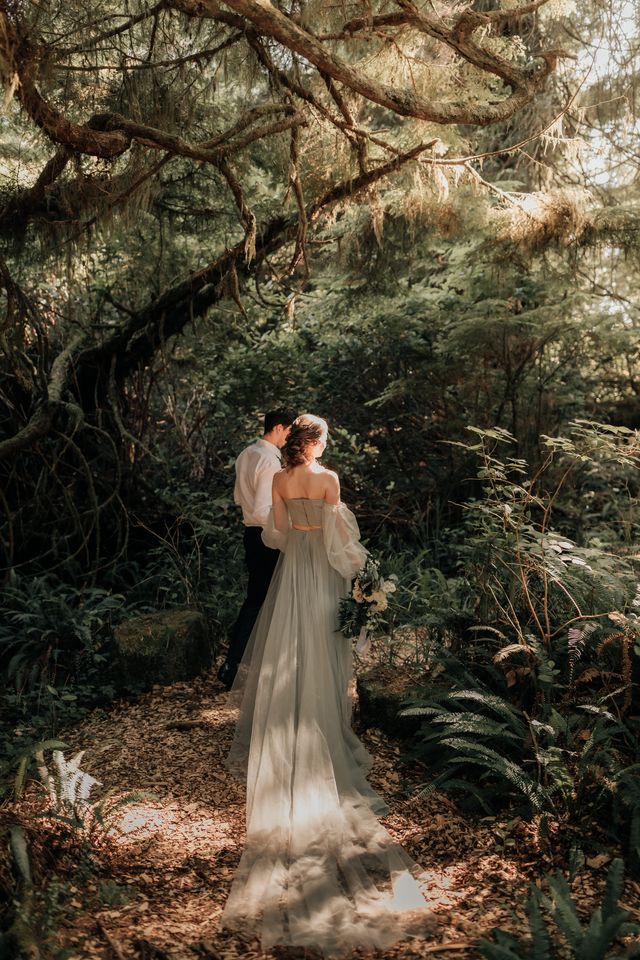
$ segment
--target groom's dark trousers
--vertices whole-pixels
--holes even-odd
[[[259,612],[267,593],[276,564],[280,555],[278,550],[266,547],[261,538],[262,527],[248,526],[244,530],[244,538],[245,560],[248,571],[248,580],[247,595],[231,633],[231,637],[226,660],[234,669],[240,663]]]

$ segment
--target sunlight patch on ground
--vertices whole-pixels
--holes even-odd
[[[172,847],[175,858],[179,859],[181,853],[187,855],[197,848],[198,852],[211,855],[222,849],[235,844],[235,833],[231,824],[226,820],[209,816],[192,817],[193,811],[189,811],[181,804],[170,804],[162,806],[136,803],[128,805],[123,811],[116,822],[110,826],[109,833],[117,846],[128,846],[143,841],[153,840]]]
[[[209,727],[216,729],[229,727],[233,722],[236,711],[227,710],[221,711],[220,706],[217,705],[213,708],[201,709],[192,717],[201,721]]]

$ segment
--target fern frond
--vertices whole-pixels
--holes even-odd
[[[576,952],[580,950],[584,939],[584,931],[576,910],[568,883],[562,874],[557,873],[549,877],[549,885],[553,900],[552,905],[547,899],[545,904],[549,907],[554,921],[564,935],[571,948]]]
[[[515,654],[524,653],[531,657],[535,656],[534,651],[527,645],[519,643],[513,643],[496,652],[493,657],[493,663],[500,663],[511,658],[511,656]]]
[[[531,956],[531,960],[553,960],[552,947],[552,941],[541,911],[538,896],[538,890],[534,886],[527,902],[526,912],[533,941]]]
[[[411,707],[403,708],[398,712],[398,716],[430,716],[439,714],[443,711],[441,707],[431,706],[413,706]]]
[[[520,717],[518,711],[510,704],[502,698],[496,695],[477,690],[468,689],[466,690],[452,691],[449,695],[451,700],[471,700],[481,704],[492,710],[502,716],[516,732],[526,735],[526,726]]]
[[[621,933],[622,928],[626,923],[628,916],[627,911],[617,910],[603,921],[600,909],[597,909],[592,916],[585,935],[584,943],[587,955],[584,960],[606,960],[610,957],[609,948]]]
[[[615,858],[612,862],[608,871],[602,905],[602,914],[605,919],[614,914],[618,908],[618,903],[622,895],[624,886],[624,861],[620,858]]]
[[[493,931],[495,942],[490,941],[484,938],[478,941],[477,947],[481,956],[488,960],[530,960],[530,954],[523,946],[519,939],[498,929]]]

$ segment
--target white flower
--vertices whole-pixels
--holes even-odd
[[[396,583],[393,579],[390,579],[383,581],[383,585],[382,588],[386,594],[392,593],[396,591],[397,587]]]

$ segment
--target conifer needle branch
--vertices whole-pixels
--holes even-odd
[[[246,255],[246,237],[203,268],[193,273],[130,316],[101,344],[82,347],[82,335],[72,341],[54,362],[50,372],[48,397],[35,411],[25,426],[16,434],[0,443],[0,460],[12,458],[54,430],[57,410],[71,406],[63,400],[64,393],[81,380],[86,384],[103,376],[111,381],[111,387],[132,372],[148,363],[169,337],[176,335],[192,320],[202,316],[227,295],[239,304],[239,278],[248,279],[268,256],[301,236],[300,211],[296,217],[272,219],[257,235],[255,253],[250,263]],[[375,183],[413,161],[438,141],[433,138],[361,174],[341,181],[305,207],[305,225],[311,224],[335,204],[349,201]]]
[[[503,99],[458,105],[447,102],[436,103],[413,90],[395,87],[379,79],[374,79],[338,56],[314,34],[297,23],[268,0],[227,0],[226,6],[250,23],[262,35],[271,37],[293,52],[298,53],[319,70],[372,102],[377,103],[400,115],[442,124],[464,123],[481,126],[508,119],[538,94],[563,51],[542,53],[533,68],[518,66],[497,56],[471,40],[472,24],[462,15],[448,27],[440,17],[430,17],[407,0],[396,0],[402,6],[402,23],[424,32],[452,49],[479,69],[498,75],[511,87],[512,93]],[[202,0],[200,7],[208,8],[208,16],[215,18],[219,6],[211,0]],[[187,3],[193,7],[189,0],[180,0],[181,8]]]
[[[168,0],[160,0],[154,6],[144,10],[142,12],[127,19],[126,22],[116,27],[98,34],[87,41],[74,46],[58,49],[58,56],[66,56],[78,53],[94,50],[97,45],[106,40],[110,39],[127,32],[134,26],[145,20],[158,16],[157,14],[168,7]]]
[[[345,99],[331,77],[322,73],[322,78],[332,98],[338,107],[347,125],[345,131],[354,145],[359,167],[360,173],[366,173],[367,167],[367,156],[366,139],[357,129],[353,116]]]
[[[287,104],[268,104],[251,110],[227,131],[202,144],[190,144],[180,137],[149,125],[131,120],[116,113],[95,114],[86,124],[73,122],[43,96],[36,85],[42,52],[39,47],[20,35],[14,23],[6,13],[0,13],[0,79],[19,101],[32,121],[53,141],[62,145],[73,152],[112,160],[122,155],[136,142],[153,149],[159,149],[201,161],[215,163],[219,158],[244,149],[253,142],[284,131],[306,120]],[[251,128],[256,119],[273,113],[285,113],[284,118]],[[241,131],[247,131],[244,136],[234,139]]]
[[[277,86],[286,89],[315,110],[317,114],[328,122],[353,142],[362,142],[366,141],[379,146],[387,152],[400,155],[402,151],[368,131],[356,125],[354,118],[350,114],[342,120],[328,109],[322,101],[303,85],[295,80],[284,70],[276,66],[264,44],[260,40],[256,32],[252,30],[246,30],[247,41]],[[332,86],[330,90],[331,96],[337,90],[336,86],[326,74],[323,78],[327,86],[327,81],[331,81]],[[346,101],[341,97],[342,102],[346,107]]]

